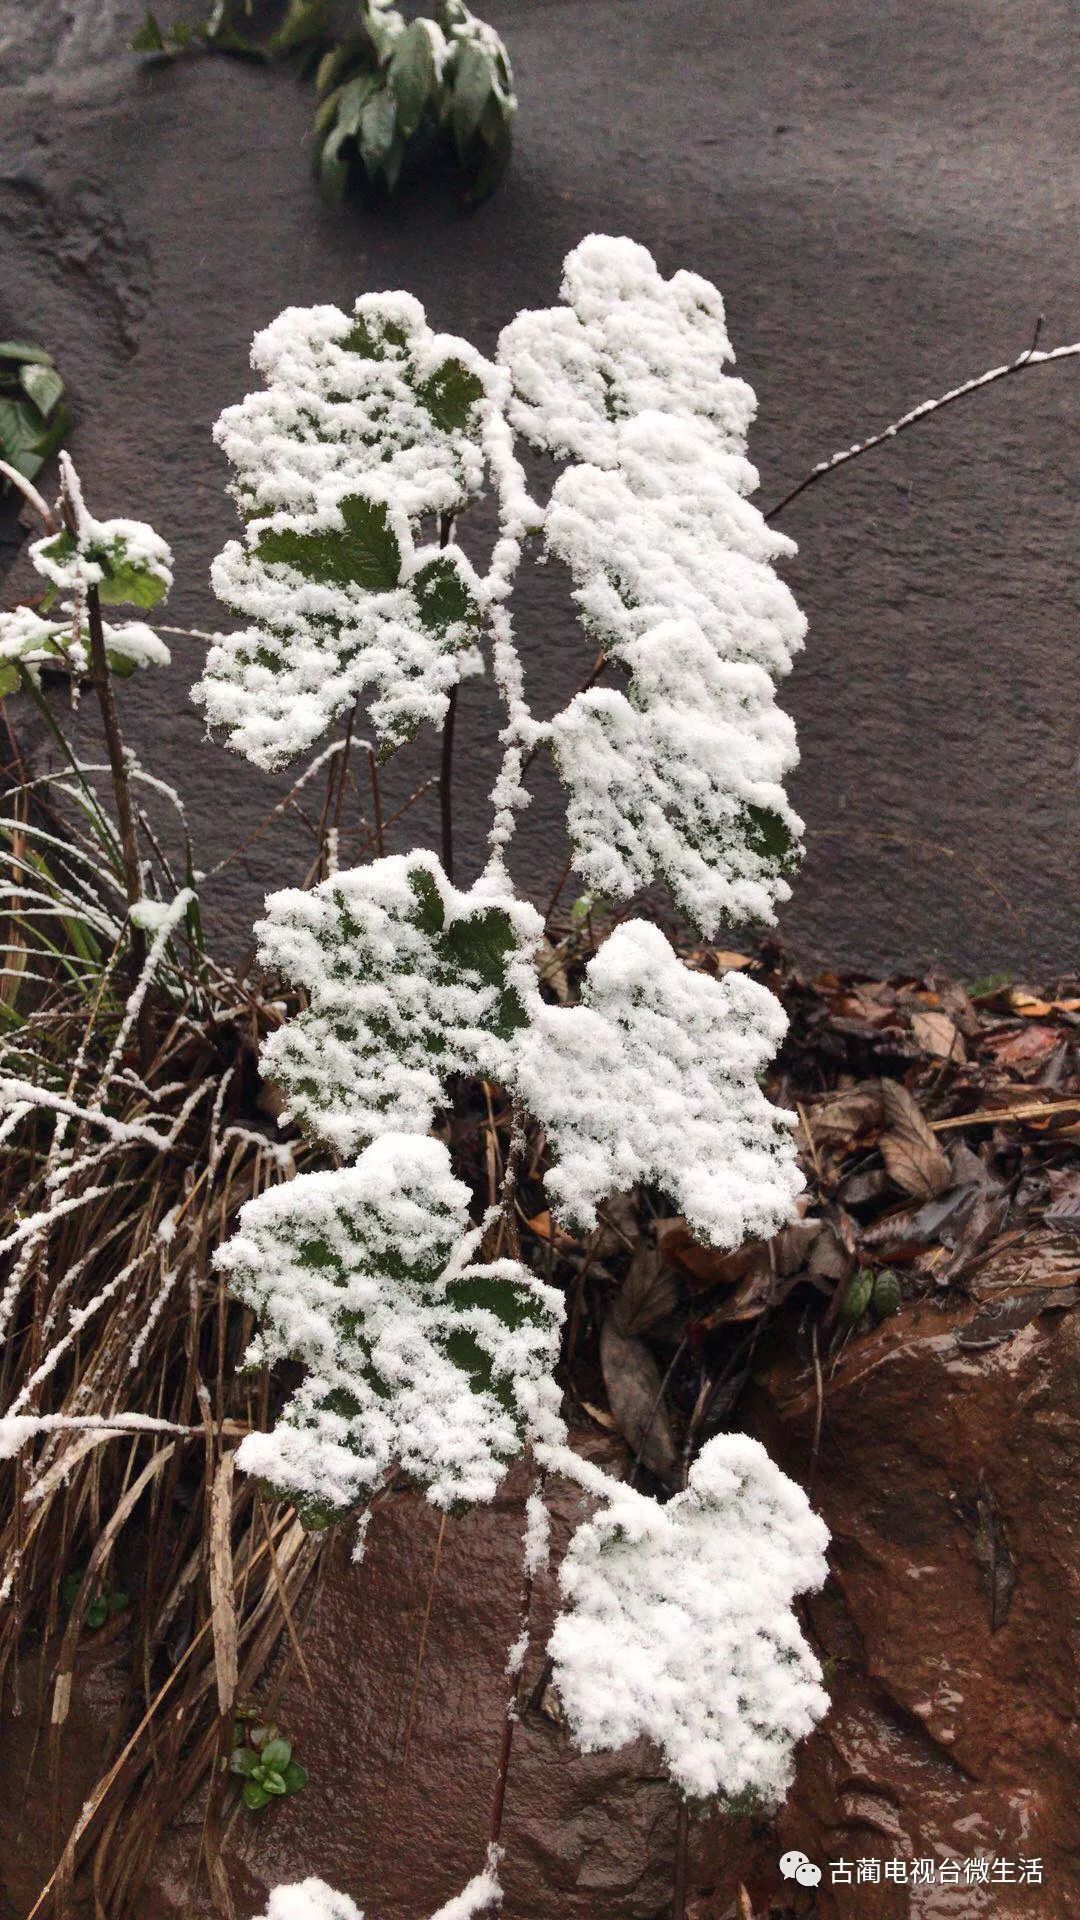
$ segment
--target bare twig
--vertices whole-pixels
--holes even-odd
[[[773,521],[801,494],[826,475],[898,435],[923,419],[976,391],[1028,368],[1080,355],[1080,341],[1040,352],[1036,344],[1041,332],[1042,320],[1040,315],[1031,345],[1012,362],[989,370],[932,400],[923,402],[866,440],[838,452],[818,464],[765,514],[766,521]]]

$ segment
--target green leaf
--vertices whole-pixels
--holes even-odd
[[[316,163],[317,170],[321,163],[323,147],[327,137],[337,121],[338,111],[344,88],[338,85],[322,99],[314,117],[313,130],[317,144]]]
[[[244,1745],[235,1746],[230,1757],[229,1766],[231,1773],[244,1777],[250,1776],[258,1765],[259,1761],[256,1753],[250,1746]]]
[[[884,1269],[877,1273],[873,1283],[872,1304],[874,1312],[880,1321],[892,1316],[900,1310],[903,1298],[900,1281],[896,1273],[889,1269]]]
[[[310,49],[314,44],[328,38],[331,30],[327,0],[289,0],[288,10],[282,23],[267,43],[267,52],[274,58]]]
[[[390,149],[384,158],[382,171],[388,193],[393,193],[399,179],[406,149],[406,142],[399,130]]]
[[[287,1792],[291,1793],[299,1791],[306,1787],[308,1783],[308,1774],[305,1768],[291,1760],[284,1769],[282,1777],[285,1783]]]
[[[782,872],[792,871],[798,865],[799,851],[786,824],[780,815],[771,809],[751,805],[742,810],[742,828],[748,844],[753,852]]]
[[[383,6],[376,7],[365,3],[362,8],[363,27],[375,56],[381,65],[391,54],[404,19],[399,10]]]
[[[343,197],[348,181],[350,163],[348,155],[343,156],[341,149],[355,138],[348,130],[335,126],[319,151],[317,159],[319,188],[324,199],[331,205],[339,204]]]
[[[416,18],[396,40],[387,68],[387,82],[397,103],[398,121],[402,135],[409,138],[420,125],[426,107],[436,88],[436,70],[432,40],[428,22]]]
[[[54,368],[38,363],[27,363],[21,368],[20,381],[25,391],[44,417],[48,416],[62,396],[65,382]]]
[[[12,400],[0,397],[0,455],[25,478],[33,479],[40,470],[46,456],[40,451],[39,444],[42,432],[42,420],[37,408],[29,401]]]
[[[408,338],[403,328],[382,316],[368,316],[356,320],[348,333],[341,342],[342,348],[356,353],[363,358],[378,361],[387,359],[387,346],[399,350],[407,350]]]
[[[205,36],[207,47],[215,52],[258,63],[265,62],[267,55],[263,48],[241,35],[224,14],[216,26],[207,28]]]
[[[20,676],[18,668],[14,665],[7,662],[0,664],[0,699],[4,698],[18,690],[20,685]]]
[[[494,89],[495,77],[492,63],[487,53],[476,42],[466,42],[461,48],[455,67],[451,114],[453,128],[459,156],[464,158],[468,145],[478,128],[487,103]]]
[[[267,1742],[262,1750],[262,1763],[279,1774],[288,1764],[291,1757],[291,1744],[286,1740],[279,1737]]]
[[[259,1811],[268,1804],[271,1796],[255,1779],[249,1779],[245,1784],[242,1795],[244,1804],[252,1811]]]
[[[262,1787],[265,1794],[277,1797],[284,1796],[287,1792],[286,1784],[280,1773],[273,1769],[268,1768],[263,1774]]]
[[[449,1282],[445,1290],[446,1299],[458,1312],[478,1308],[490,1311],[510,1330],[516,1330],[525,1325],[544,1326],[549,1316],[543,1301],[527,1288],[493,1275],[467,1277]]]
[[[361,74],[341,88],[337,114],[337,124],[347,134],[356,135],[359,130],[363,109],[378,84],[377,77],[370,74]]]
[[[102,1626],[108,1617],[109,1609],[106,1599],[100,1593],[88,1603],[84,1615],[85,1625],[92,1630],[97,1630]]]
[[[838,1325],[849,1330],[857,1325],[870,1304],[874,1286],[874,1276],[871,1270],[863,1269],[853,1274],[846,1284],[837,1317]]]
[[[401,550],[389,522],[387,506],[353,494],[340,502],[344,531],[302,535],[289,529],[263,531],[254,550],[262,561],[290,566],[305,577],[325,584],[358,585],[375,592],[389,591],[399,584]]]
[[[133,36],[130,45],[132,51],[143,53],[166,53],[168,48],[160,26],[152,12],[148,10],[143,24]]]
[[[470,426],[475,406],[483,398],[484,388],[481,380],[458,359],[450,358],[444,362],[416,389],[418,397],[429,411],[436,425],[446,432],[464,430]]]
[[[376,176],[392,146],[397,132],[396,106],[393,95],[384,85],[366,101],[361,112],[358,136],[359,151],[369,178]]]
[[[427,563],[413,575],[410,584],[422,624],[446,643],[456,630],[456,645],[469,644],[479,640],[483,626],[483,612],[455,563],[441,555]],[[461,637],[462,626],[466,633]]]
[[[53,357],[48,351],[34,344],[18,341],[2,341],[0,345],[0,361],[9,360],[46,366],[53,366]]]
[[[45,430],[40,434],[35,450],[41,464],[45,463],[61,444],[67,435],[71,424],[71,416],[66,407],[61,405],[52,415]]]
[[[152,570],[137,553],[133,555],[125,534],[106,532],[102,537],[89,537],[83,551],[84,557],[96,563],[103,572],[97,589],[103,604],[129,604],[149,609],[167,594],[167,584],[160,574]],[[67,563],[76,551],[75,543],[69,531],[65,529],[41,545],[39,552],[61,565]]]

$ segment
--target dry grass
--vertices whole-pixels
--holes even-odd
[[[99,1920],[129,1914],[163,1826],[198,1792],[205,1795],[203,1860],[220,1910],[230,1907],[219,1856],[227,1753],[235,1701],[253,1693],[284,1633],[295,1643],[294,1615],[318,1559],[319,1540],[303,1533],[290,1507],[267,1504],[253,1483],[230,1472],[237,1437],[269,1419],[269,1380],[241,1372],[251,1318],[228,1298],[211,1258],[246,1198],[290,1172],[303,1147],[285,1144],[258,1108],[257,1047],[282,1012],[206,954],[194,905],[160,938],[135,1001],[113,838],[90,775],[66,762],[62,775],[14,786],[4,806],[3,970],[0,987],[0,1414],[47,1422],[0,1470],[0,1707],[7,1713],[44,1701],[36,1751],[53,1784],[54,1873],[33,1912],[61,1915],[90,1883]],[[130,1654],[128,1698],[116,1747],[73,1832],[60,1831],[59,1792],[76,1664],[91,1601],[122,1590]],[[158,846],[162,899],[181,890]]]

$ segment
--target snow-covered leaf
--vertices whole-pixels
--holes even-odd
[[[95,585],[103,604],[125,603],[149,608],[165,597],[172,584],[172,554],[166,542],[147,524],[122,517],[99,522],[81,508],[78,541],[67,528],[31,544],[30,557],[36,569],[60,591],[76,595]]]
[[[572,1537],[559,1577],[566,1603],[549,1641],[556,1685],[577,1743],[585,1751],[621,1746],[642,1734],[655,1741],[676,1784],[689,1796],[776,1805],[791,1785],[793,1748],[829,1707],[819,1664],[804,1640],[791,1605],[794,1595],[819,1588],[826,1576],[827,1532],[802,1491],[773,1464],[758,1441],[730,1433],[709,1440],[690,1472],[688,1488],[663,1506],[614,1483],[608,1503]]]
[[[504,393],[505,378],[463,342],[431,331],[416,300],[396,294],[361,296],[351,316],[333,307],[287,310],[253,342],[252,362],[268,384],[222,415],[215,434],[236,470],[234,493],[248,522],[244,542],[230,542],[214,564],[211,580],[219,597],[251,625],[215,643],[193,696],[233,746],[264,767],[278,767],[309,746],[370,687],[376,691],[368,709],[377,730],[391,744],[407,739],[423,721],[441,722],[453,687],[482,666],[477,644],[486,612],[486,590],[459,548],[442,549],[420,537],[433,516],[451,516],[481,490],[485,426]],[[361,105],[359,126],[371,108],[392,97],[380,94]]]
[[[453,1176],[446,1146],[424,1135],[385,1134],[344,1170],[301,1175],[245,1204],[236,1232],[217,1257],[238,1293],[260,1316],[260,1333],[251,1358],[300,1360],[308,1371],[271,1433],[248,1435],[238,1455],[241,1466],[279,1488],[315,1523],[325,1522],[375,1486],[394,1462],[425,1488],[434,1504],[490,1499],[526,1436],[557,1416],[558,1392],[550,1376],[557,1355],[563,1300],[513,1260],[472,1266],[459,1257],[468,1227],[468,1189]]]
[[[479,890],[460,892],[447,881],[436,855],[420,850],[335,874],[309,891],[290,889],[271,896],[257,931],[262,961],[307,992],[309,1007],[267,1041],[262,1054],[263,1073],[281,1084],[290,1110],[312,1131],[348,1155],[375,1134],[430,1127],[448,1072],[480,1073],[505,1082],[512,1070],[511,1040],[525,1022],[521,985],[541,929],[538,915],[526,904]]]
[[[787,875],[797,860],[803,824],[788,803],[780,779],[797,758],[793,722],[775,706],[770,677],[756,664],[723,661],[692,620],[661,622],[620,650],[632,676],[628,694],[602,687],[577,695],[552,721],[552,745],[568,795],[567,819],[578,871],[599,894],[623,900],[662,876],[679,905],[708,939],[722,921],[749,917],[771,922],[776,902],[790,897]]]
[[[666,1192],[702,1239],[721,1247],[734,1247],[748,1236],[768,1237],[791,1217],[803,1180],[796,1163],[791,1115],[769,1104],[756,1078],[787,1030],[782,1007],[764,988],[734,971],[717,980],[685,968],[660,930],[640,920],[618,926],[587,967],[580,1006],[564,1008],[530,1000],[530,1025],[518,1044],[518,1094],[545,1130],[558,1162],[544,1182],[553,1204],[571,1226],[592,1227],[604,1196],[646,1180]]]
[[[733,358],[720,294],[707,280],[683,270],[664,281],[647,249],[629,240],[594,234],[585,238],[566,258],[561,293],[564,307],[520,313],[500,335],[499,358],[511,373],[514,392],[510,415],[513,426],[532,444],[555,455],[607,466],[616,465],[619,423],[650,409],[698,420],[716,449],[741,454],[756,404],[752,388],[720,371]]]
[[[29,607],[21,606],[9,612],[0,612],[0,662],[13,666],[16,661],[36,676],[44,666],[65,667],[79,677],[89,672],[91,647],[84,617],[75,632],[71,613],[62,621],[44,618]],[[139,621],[117,625],[102,622],[108,663],[113,672],[124,678],[144,667],[169,665],[170,650],[154,631]]]

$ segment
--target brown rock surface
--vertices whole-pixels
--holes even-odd
[[[794,1791],[775,1822],[708,1817],[695,1823],[689,1920],[731,1920],[740,1881],[765,1920],[1060,1920],[1080,1910],[1080,1866],[1069,1743],[1076,1679],[1076,1380],[1080,1320],[1067,1309],[1078,1264],[1070,1245],[1039,1234],[1001,1253],[971,1281],[971,1298],[912,1302],[882,1328],[852,1336],[827,1377],[815,1500],[832,1528],[834,1578],[807,1611],[835,1705],[800,1755]],[[262,1913],[270,1886],[315,1873],[351,1894],[371,1920],[421,1920],[464,1884],[482,1861],[504,1696],[503,1657],[515,1631],[524,1475],[517,1469],[496,1505],[447,1520],[432,1581],[440,1517],[411,1494],[393,1500],[372,1523],[363,1564],[352,1565],[345,1540],[326,1556],[321,1590],[303,1640],[312,1692],[293,1661],[261,1704],[279,1720],[311,1774],[309,1790],[256,1818],[236,1814],[225,1846],[238,1920]],[[674,1799],[647,1747],[585,1758],[573,1753],[543,1678],[543,1650],[556,1597],[550,1575],[538,1584],[526,1681],[529,1702],[516,1732],[504,1830],[507,1920],[654,1920],[668,1911],[674,1834]],[[782,1883],[777,1858],[795,1846],[817,1861],[1041,1857],[1042,1884],[821,1886],[815,1899]],[[794,1334],[765,1354],[743,1414],[788,1472],[806,1480],[817,1404],[812,1372]],[[47,1822],[12,1815],[45,1804],[34,1782],[27,1802],[10,1787],[29,1757],[17,1734],[0,1763],[0,1913],[15,1920],[49,1869]],[[202,1819],[201,1801],[164,1842],[136,1920],[210,1920],[209,1896],[191,1886]],[[108,1647],[87,1653],[75,1697],[79,1750],[64,1777],[74,1809],[94,1770],[97,1736],[119,1701]],[[557,1558],[582,1508],[573,1488],[550,1487]],[[610,1463],[613,1443],[592,1441]]]
[[[895,1319],[849,1343],[827,1387],[815,1500],[831,1528],[833,1580],[808,1609],[814,1638],[827,1662],[834,1709],[801,1754],[796,1786],[776,1824],[777,1850],[798,1845],[814,1859],[1042,1856],[1043,1884],[942,1887],[822,1887],[815,1920],[1028,1920],[1080,1912],[1080,1839],[1076,1819],[1075,1723],[1078,1637],[1077,1369],[1080,1321],[1054,1304],[1054,1294],[1076,1278],[1078,1262],[1070,1246],[1041,1236],[1000,1254],[972,1283],[972,1298],[961,1303],[914,1302]],[[786,1356],[775,1359],[757,1379],[750,1420],[785,1469],[804,1480],[812,1443],[816,1396],[810,1369]],[[756,1883],[759,1897],[776,1887],[768,1876]],[[697,1920],[725,1911],[700,1907]]]
[[[1053,1303],[1078,1270],[1068,1246],[1041,1237],[998,1256],[961,1303],[914,1302],[880,1329],[851,1338],[828,1382],[815,1498],[832,1529],[834,1580],[808,1608],[812,1633],[826,1662],[834,1711],[801,1752],[795,1789],[775,1823],[705,1819],[695,1835],[692,1920],[725,1920],[742,1880],[758,1914],[806,1911],[807,1894],[785,1891],[776,1863],[782,1850],[798,1846],[816,1859],[1042,1858],[1042,1884],[820,1887],[814,1920],[1054,1920],[1080,1908],[1080,1871],[1068,1742],[1076,1679],[1076,1381],[1080,1320]],[[294,1674],[278,1709],[312,1775],[311,1789],[264,1824],[237,1822],[230,1850],[241,1914],[258,1911],[269,1885],[314,1871],[351,1893],[377,1920],[417,1920],[465,1882],[482,1856],[503,1692],[499,1669],[515,1623],[521,1477],[514,1476],[497,1506],[446,1523],[406,1762],[403,1749],[439,1522],[420,1500],[402,1499],[373,1526],[365,1564],[330,1570],[305,1647],[315,1694]],[[516,1732],[507,1809],[506,1915],[522,1920],[650,1920],[667,1908],[674,1832],[672,1797],[647,1749],[581,1759],[553,1718],[531,1705]],[[815,1414],[813,1375],[802,1357],[774,1351],[756,1379],[748,1420],[794,1477],[806,1479]],[[535,1686],[555,1595],[549,1578],[538,1591],[528,1681]],[[580,1509],[575,1492],[553,1489],[557,1553]],[[179,1896],[166,1911],[191,1918]]]

